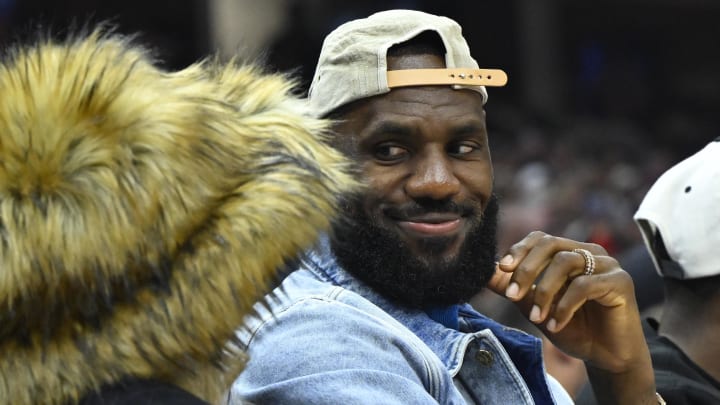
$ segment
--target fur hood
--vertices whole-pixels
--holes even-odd
[[[340,195],[355,187],[347,161],[322,140],[328,123],[308,117],[288,78],[265,73],[252,66],[204,61],[178,72],[166,72],[156,67],[143,48],[123,37],[99,31],[60,43],[48,41],[11,50],[0,65],[0,400],[13,405],[71,403],[97,387],[128,377],[153,378],[173,383],[211,402],[224,392],[241,369],[244,355],[227,344],[253,304],[266,292],[278,267],[314,242],[318,232],[328,229]]]

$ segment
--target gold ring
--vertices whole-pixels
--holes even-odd
[[[591,252],[585,249],[579,248],[571,250],[574,252],[582,255],[585,262],[585,266],[583,275],[589,276],[593,274],[595,270],[595,261],[594,257]]]

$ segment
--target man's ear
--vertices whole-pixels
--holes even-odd
[[[331,125],[328,143],[335,148],[354,161],[357,161],[358,153],[356,138],[353,133],[348,122],[342,119],[335,119]]]
[[[651,242],[652,253],[656,260],[657,265],[664,276],[683,279],[685,273],[681,265],[672,258],[667,250],[661,233],[659,229],[655,229],[652,244]]]

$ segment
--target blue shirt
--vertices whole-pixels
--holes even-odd
[[[257,314],[247,320],[246,327],[238,331],[238,336],[250,358],[244,371],[234,383],[229,396],[231,404],[246,401],[259,404],[451,404],[481,403],[500,404],[535,404],[572,403],[569,397],[556,380],[547,377],[543,365],[540,339],[518,330],[505,327],[480,314],[468,304],[425,311],[398,306],[377,293],[338,265],[330,250],[327,239],[322,239],[320,243],[265,301],[255,306]]]

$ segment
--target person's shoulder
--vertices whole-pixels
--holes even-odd
[[[720,404],[720,389],[709,382],[695,379],[677,370],[669,369],[656,369],[655,374],[657,390],[668,404],[709,405]]]
[[[657,390],[669,404],[720,404],[720,383],[716,381],[690,359],[682,350],[666,337],[657,334],[658,324],[656,320],[648,319],[643,326],[651,356],[655,375]]]
[[[350,312],[354,309],[365,312],[370,312],[376,314],[384,312],[366,298],[343,286],[321,277],[308,269],[300,268],[286,277],[280,285],[258,302],[255,316],[268,320],[292,316],[298,312],[309,313],[337,310],[343,308]]]
[[[400,324],[388,314],[366,298],[348,289],[316,276],[313,272],[301,268],[289,275],[278,287],[256,304],[254,314],[247,317],[244,327],[237,333],[242,343],[249,347],[260,335],[282,336],[287,334],[294,335],[293,341],[299,341],[307,328],[312,327],[315,335],[327,330],[326,337],[338,336],[343,331],[349,331],[361,329],[367,333],[384,333],[400,329]],[[303,329],[302,333],[296,329]]]
[[[390,315],[369,299],[349,288],[315,277],[314,273],[304,270],[299,270],[294,273],[277,289],[270,295],[265,298],[272,313],[267,315],[273,319],[289,319],[299,315],[304,318],[315,317],[322,319],[335,318],[340,313],[343,319],[352,322],[355,317],[370,320],[374,322],[396,322]]]
[[[249,358],[246,368],[236,383],[235,391],[243,397],[254,393],[255,389],[286,392],[280,386],[294,387],[296,383],[314,381],[333,381],[344,378],[359,384],[363,381],[382,379],[395,381],[393,387],[409,384],[419,387],[424,393],[424,386],[429,385],[427,368],[431,362],[439,369],[443,366],[438,360],[432,361],[433,355],[412,332],[373,303],[356,293],[339,286],[323,289],[307,289],[307,294],[295,296],[281,307],[276,307],[258,322],[239,332]],[[312,390],[319,390],[314,384]]]

